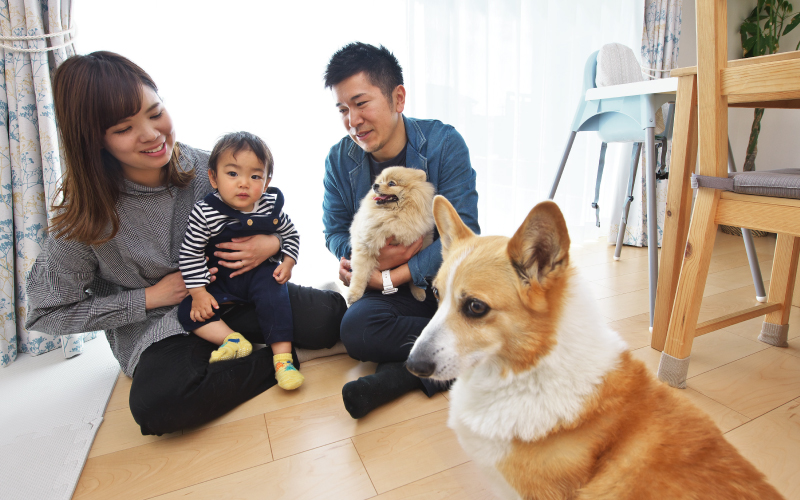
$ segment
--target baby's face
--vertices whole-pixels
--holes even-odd
[[[249,212],[253,210],[255,203],[265,191],[269,184],[269,180],[266,175],[266,166],[261,163],[253,152],[249,150],[240,151],[234,156],[232,151],[228,150],[220,154],[217,165],[216,174],[209,168],[209,176],[212,187],[218,190],[221,198],[230,207],[243,212]]]

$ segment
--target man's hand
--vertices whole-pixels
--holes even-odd
[[[199,287],[191,289],[190,293],[192,296],[192,307],[190,313],[190,318],[192,321],[199,322],[210,319],[214,314],[214,309],[219,309],[219,305],[212,295],[206,291],[205,287]]]
[[[145,306],[146,310],[175,305],[179,304],[189,293],[187,290],[181,273],[178,271],[164,276],[159,282],[152,286],[145,288]]]
[[[394,236],[387,239],[385,244],[381,249],[378,258],[378,267],[380,270],[393,269],[407,263],[408,261],[422,249],[423,236],[408,246],[399,245],[394,242]]]
[[[351,264],[349,260],[342,257],[339,263],[339,278],[345,286],[349,287],[352,275]]]
[[[284,259],[282,263],[278,265],[273,273],[273,276],[276,280],[281,285],[285,283],[290,279],[292,274],[292,270],[296,263],[294,259],[288,256],[284,256]]]
[[[277,253],[280,249],[280,241],[276,235],[256,235],[252,236],[232,238],[231,242],[222,243],[215,245],[219,248],[229,250],[229,252],[217,251],[213,254],[220,259],[219,264],[224,267],[236,270],[229,276],[234,277],[249,271],[256,267]]]

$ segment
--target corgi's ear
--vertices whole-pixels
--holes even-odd
[[[527,283],[535,281],[545,288],[549,277],[557,275],[567,267],[570,241],[565,220],[558,206],[553,201],[544,201],[534,207],[508,244],[507,251],[512,263],[522,280]]]
[[[464,224],[457,212],[450,202],[444,196],[438,195],[434,197],[433,208],[433,212],[435,220],[440,236],[442,242],[443,256],[447,256],[446,255],[453,242],[474,235],[470,228]]]
[[[412,169],[414,174],[415,179],[420,182],[425,182],[427,179],[427,175],[425,171],[424,170],[416,169]]]

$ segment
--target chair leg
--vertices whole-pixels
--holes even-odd
[[[719,190],[699,188],[690,225],[690,230],[679,278],[673,308],[670,318],[666,341],[658,369],[658,378],[674,387],[685,388],[689,365],[689,360],[702,298],[717,230],[717,225],[714,219],[720,195]]]
[[[758,302],[765,302],[767,298],[756,250],[755,249],[752,237],[752,233],[749,229],[741,228],[746,251],[756,292],[756,298]],[[738,171],[735,162],[729,137],[727,142],[728,152],[728,157],[727,165],[729,173]]]
[[[695,169],[698,149],[697,92],[696,75],[679,77],[675,111],[675,121],[672,146],[672,152],[669,169],[668,193],[661,252],[655,317],[651,339],[651,347],[659,351],[663,350],[666,339],[670,316],[678,283],[679,274],[686,245],[693,199],[690,178]]]
[[[658,237],[656,199],[656,172],[655,149],[655,131],[654,127],[647,127],[645,137],[645,169],[647,185],[647,218],[648,226],[649,290],[650,306],[649,310],[650,316],[650,329],[652,330],[655,308],[655,303],[658,275]]]
[[[779,347],[788,347],[788,323],[798,264],[798,257],[800,253],[800,238],[784,234],[778,234],[770,283],[769,302],[782,304],[782,309],[766,315],[758,340]]]
[[[620,259],[621,251],[623,244],[630,206],[634,199],[633,194],[634,184],[638,166],[642,146],[642,142],[635,142],[633,145],[631,165],[627,189],[627,196],[624,198],[621,218],[618,233],[614,256],[614,260],[617,261]]]
[[[554,199],[555,194],[557,189],[570,152],[576,136],[578,132],[572,131],[570,135],[564,150],[561,161],[548,197],[550,200]]]
[[[756,293],[756,298],[758,302],[764,302],[767,300],[767,296],[764,285],[757,254],[754,244],[751,230],[742,227],[742,234],[748,259],[752,277]]]
[[[607,146],[607,142],[602,142],[600,151],[595,190],[595,196],[591,206],[596,210],[596,226],[600,228],[599,207],[599,200],[601,183],[604,169]]]

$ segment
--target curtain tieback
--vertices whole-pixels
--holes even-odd
[[[25,36],[0,36],[0,41],[4,42],[27,41],[45,40],[49,38],[60,36],[71,35],[76,32],[76,26],[67,30],[48,34]],[[71,41],[55,46],[40,48],[19,48],[0,43],[0,48],[13,52],[32,53],[40,53],[55,50],[66,47],[73,44],[76,37],[72,37]]]

